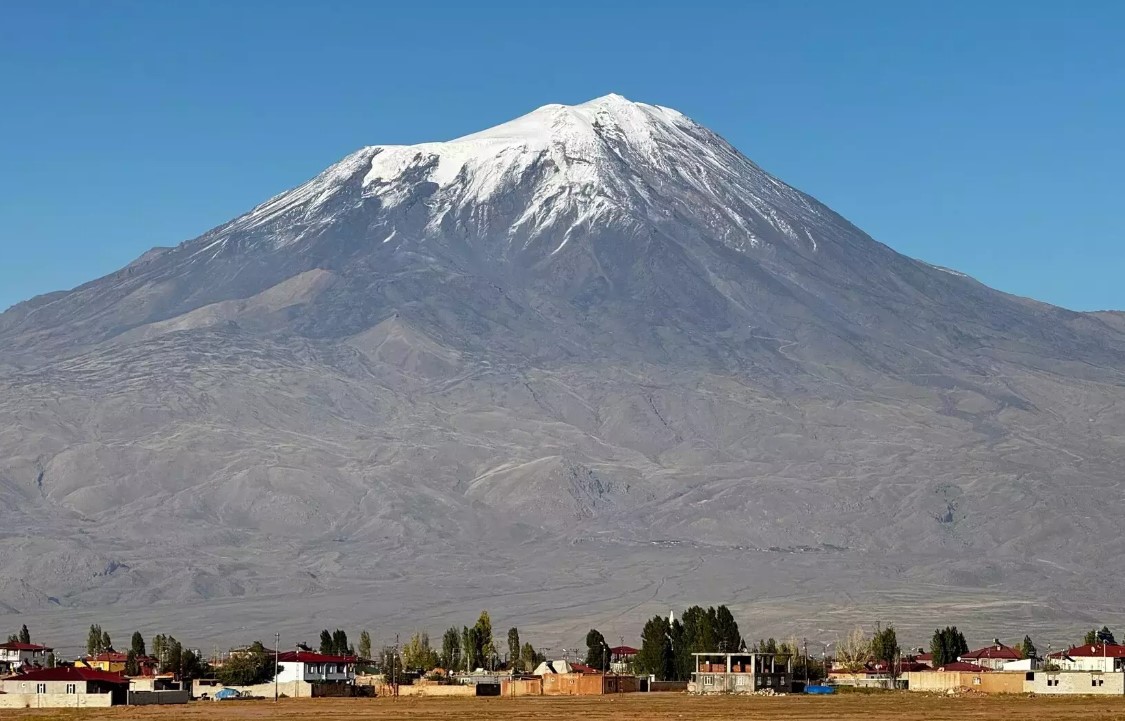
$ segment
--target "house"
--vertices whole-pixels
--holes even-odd
[[[1049,654],[1047,658],[1049,663],[1064,671],[1099,671],[1104,673],[1119,672],[1125,671],[1125,646],[1114,644],[1102,644],[1078,645],[1065,651]]]
[[[959,657],[958,661],[974,664],[990,670],[1002,670],[1007,662],[1022,660],[1023,655],[1019,650],[1001,643],[998,639],[994,639],[992,645],[963,654]]]
[[[778,663],[777,654],[767,653],[694,653],[694,671],[687,691],[698,694],[710,694],[751,693],[768,689],[780,692],[790,692],[792,683],[792,659],[787,657],[785,663]]]
[[[875,661],[867,662],[862,669],[853,671],[837,667],[829,668],[828,679],[832,685],[877,688],[891,688],[903,674],[930,670],[930,667],[912,658],[898,660],[892,667],[884,661]]]
[[[48,647],[30,643],[12,642],[0,644],[0,673],[12,673],[22,668],[29,669],[37,667],[46,667],[48,663],[48,658],[54,649]]]
[[[105,671],[111,673],[124,674],[129,654],[111,650],[75,660],[75,666]],[[157,659],[146,656],[141,656],[136,659],[141,676],[147,676],[155,674],[158,664]]]
[[[1052,671],[1029,672],[1025,673],[1024,692],[1040,694],[1077,695],[1106,695],[1121,696],[1125,695],[1125,674],[1107,672],[1100,670]]]
[[[90,668],[72,667],[43,668],[12,676],[0,680],[0,691],[7,695],[17,695],[25,697],[36,697],[28,705],[47,707],[92,706],[106,706],[126,703],[129,680],[120,675]],[[79,696],[98,697],[88,699]]]
[[[299,682],[312,683],[332,683],[355,684],[355,668],[357,659],[352,656],[327,655],[308,651],[288,651],[277,654],[277,661],[280,668],[277,678],[279,683]]]
[[[622,645],[609,649],[610,657],[610,662],[609,669],[616,673],[627,673],[631,670],[633,660],[639,652],[639,650],[629,646]]]

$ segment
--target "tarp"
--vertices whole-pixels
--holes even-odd
[[[214,693],[214,699],[224,699],[237,698],[240,696],[240,692],[234,689],[224,688]]]

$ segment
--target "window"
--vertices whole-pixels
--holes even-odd
[[[74,684],[67,684],[66,687],[66,693],[69,694],[76,694],[76,685]]]
[[[37,683],[36,686],[36,694],[45,694],[47,690],[45,683]]]
[[[1091,687],[1099,687],[1103,685],[1103,679],[1098,678],[1100,679],[1091,679]]]
[[[1025,675],[1025,680],[1028,681],[1034,681],[1035,679],[1035,673],[1033,672],[1027,672]]]
[[[973,685],[979,685],[981,684],[981,680],[979,676],[974,676],[973,679]]]

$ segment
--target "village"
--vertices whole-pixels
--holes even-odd
[[[935,630],[929,647],[901,648],[894,627],[877,624],[870,634],[861,628],[829,641],[764,639],[748,644],[727,607],[692,607],[681,615],[655,616],[644,625],[638,645],[611,644],[593,628],[582,643],[553,652],[521,641],[518,629],[510,628],[505,639],[495,639],[488,613],[483,611],[474,626],[448,629],[439,648],[432,648],[427,633],[414,633],[408,641],[373,649],[370,634],[364,629],[354,647],[343,630],[321,630],[319,646],[298,643],[283,651],[276,633],[273,648],[258,641],[207,655],[164,634],[153,635],[149,642],[137,631],[121,651],[99,626],[90,626],[85,654],[63,659],[48,643],[34,642],[26,625],[0,646],[0,708],[96,708],[200,702],[365,697],[485,697],[602,696],[639,693],[781,696],[794,694],[829,695],[860,690],[869,693],[1092,695],[1125,697],[1125,648],[1107,627],[1087,631],[1081,641],[1065,648],[1038,650],[1029,636],[1011,646],[995,638],[972,649],[961,632],[951,626]]]

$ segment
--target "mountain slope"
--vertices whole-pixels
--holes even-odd
[[[761,170],[718,136],[675,111],[609,96],[576,106],[549,105],[501,126],[444,143],[363,148],[304,184],[177,248],[154,249],[120,271],[68,292],[32,299],[0,315],[0,503],[14,521],[2,547],[0,603],[51,622],[55,605],[101,613],[164,601],[202,610],[217,636],[252,612],[284,625],[286,602],[324,605],[384,588],[361,612],[342,604],[340,624],[412,606],[440,620],[459,604],[487,601],[542,627],[575,613],[558,607],[561,588],[592,617],[630,634],[642,613],[680,603],[729,601],[766,621],[789,593],[805,592],[794,608],[828,610],[835,629],[879,599],[932,606],[945,598],[972,597],[1006,611],[995,622],[1057,624],[1074,616],[1053,594],[1081,594],[1090,607],[1115,597],[1117,584],[1091,575],[1118,568],[1121,546],[1114,531],[1122,506],[1116,459],[1123,442],[1125,333],[1113,314],[1079,314],[999,293],[957,273],[898,255],[823,205]],[[779,620],[810,633],[799,615]]]

